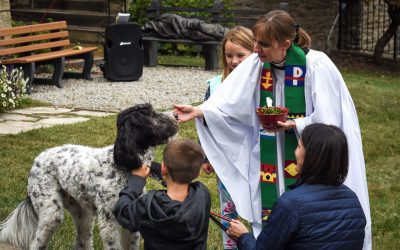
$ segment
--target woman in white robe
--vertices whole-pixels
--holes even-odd
[[[252,223],[254,233],[256,238],[261,230],[261,195],[259,182],[260,178],[260,126],[255,111],[260,102],[259,85],[262,66],[264,61],[274,62],[279,66],[284,65],[286,50],[292,41],[281,43],[278,48],[267,44],[256,33],[256,41],[255,54],[251,55],[230,74],[207,101],[196,107],[189,105],[174,105],[179,121],[184,123],[196,117],[196,126],[201,144],[211,164],[230,194],[240,216]],[[284,128],[294,128],[297,134],[301,134],[305,126],[315,123],[322,123],[334,125],[342,129],[346,135],[349,145],[349,173],[344,183],[356,193],[363,208],[367,221],[364,244],[364,249],[372,249],[370,209],[365,167],[360,130],[356,110],[350,94],[340,73],[334,64],[324,53],[310,49],[306,55],[306,71],[304,87],[306,107],[306,116],[279,124]],[[275,102],[279,106],[284,106],[284,70],[273,69]],[[277,132],[278,144],[278,155],[280,154],[279,141],[280,135],[284,132]],[[203,126],[203,119],[206,119],[207,126]],[[278,162],[278,168],[282,168],[283,164]]]

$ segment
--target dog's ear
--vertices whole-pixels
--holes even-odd
[[[118,168],[128,170],[135,169],[139,168],[142,164],[139,154],[143,154],[143,145],[141,145],[145,132],[143,127],[147,127],[143,125],[149,115],[147,113],[152,111],[151,104],[140,104],[127,109],[123,111],[118,115],[117,122],[117,137],[114,146],[114,160]]]
[[[133,139],[129,138],[130,136],[125,134],[125,129],[120,129],[117,135],[117,138],[114,145],[114,161],[117,167],[117,168],[128,171],[130,170],[139,168],[143,164],[138,154],[137,149],[136,143]]]
[[[144,153],[152,144],[153,138],[155,133],[154,128],[153,122],[154,116],[154,112],[152,106],[148,103],[143,104],[139,104],[125,110],[120,113],[117,120],[117,133],[120,133],[121,128],[125,128],[124,132],[126,137],[130,137],[137,145],[137,150],[139,154]]]

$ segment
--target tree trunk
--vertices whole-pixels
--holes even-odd
[[[0,28],[5,27],[11,27],[11,20],[10,5],[9,0],[1,0],[0,3]]]
[[[398,25],[395,25],[394,22],[391,22],[388,29],[385,32],[378,40],[376,44],[374,49],[374,53],[373,58],[374,56],[374,61],[376,64],[380,64],[382,63],[382,59],[384,48],[386,45],[395,34],[396,30]]]
[[[374,51],[373,59],[376,64],[380,64],[382,63],[382,59],[384,48],[386,45],[395,34],[400,23],[400,6],[396,5],[394,1],[386,0],[384,1],[389,5],[388,7],[388,11],[391,22],[388,28],[384,33],[378,40],[375,46]],[[393,48],[396,49],[398,48]]]

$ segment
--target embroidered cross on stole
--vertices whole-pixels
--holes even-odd
[[[282,155],[278,157],[277,142],[276,134],[268,132],[260,127],[260,152],[261,168],[260,179],[262,202],[262,221],[265,222],[271,211],[273,205],[280,195],[279,189],[286,190],[288,185],[295,183],[298,177],[296,169],[296,162],[294,152],[297,146],[297,139],[293,129],[287,130],[285,132],[283,141],[284,145]],[[304,77],[306,73],[306,60],[304,51],[300,47],[292,45],[287,51],[285,66],[285,82],[284,91],[285,105],[289,110],[288,119],[293,119],[305,116]],[[274,82],[272,78],[271,65],[268,63],[264,63],[261,76],[260,87],[260,106],[266,106],[266,98],[269,97],[275,102],[274,88]],[[283,167],[284,176],[278,176],[278,159],[282,159],[279,165]],[[278,183],[284,183],[285,188],[278,188]],[[282,179],[279,182],[278,178]]]

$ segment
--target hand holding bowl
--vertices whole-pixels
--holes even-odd
[[[261,107],[257,108],[256,112],[262,127],[267,130],[272,130],[280,128],[276,121],[286,122],[288,112],[288,108],[282,107],[274,106],[272,107]]]

